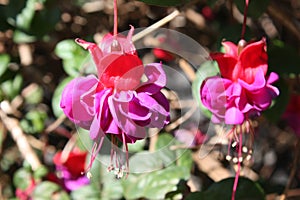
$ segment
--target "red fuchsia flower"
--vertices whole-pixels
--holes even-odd
[[[171,53],[161,48],[154,48],[153,51],[154,56],[158,59],[161,60],[168,62],[169,62],[175,59],[175,56]],[[164,47],[164,43],[168,42],[165,40],[167,40],[167,36],[163,34],[164,35],[158,35],[156,39],[158,40],[162,47],[163,45]]]
[[[53,159],[53,161],[56,167],[56,169],[58,173],[58,183],[68,191],[72,191],[77,189],[90,183],[90,181],[85,175],[83,172],[85,171],[85,164],[87,153],[88,152],[82,152],[78,150],[76,150],[69,152],[65,159],[63,156],[63,153],[60,151],[56,153]]]
[[[234,200],[239,177],[241,164],[244,158],[250,160],[252,153],[252,147],[254,130],[249,119],[254,116],[258,116],[271,105],[272,99],[279,95],[279,90],[272,85],[278,78],[277,74],[272,72],[267,76],[268,62],[268,58],[266,50],[266,42],[264,38],[262,40],[248,44],[242,39],[237,46],[231,42],[222,42],[226,53],[212,53],[211,58],[217,62],[219,66],[221,77],[217,76],[207,78],[201,86],[200,93],[202,102],[212,113],[212,122],[217,123],[223,123],[234,126],[227,134],[229,138],[228,154],[225,158],[238,164],[233,189],[232,200]],[[243,144],[243,133],[250,133],[250,139],[244,149]],[[231,146],[235,148],[234,158],[232,158],[230,151]],[[242,36],[244,32],[244,24]]]
[[[206,79],[202,85],[200,90],[202,103],[212,112],[212,121],[215,123],[222,123],[236,125],[241,124],[250,117],[259,115],[262,111],[267,109],[271,105],[272,99],[279,95],[279,90],[270,84],[274,83],[278,79],[278,75],[272,72],[267,76],[268,60],[266,49],[266,43],[265,38],[257,42],[251,43],[245,46],[239,44],[238,46],[231,42],[224,42],[222,43],[225,49],[225,53],[212,53],[211,56],[213,60],[217,61],[221,73],[221,77],[216,76]]]
[[[146,132],[145,127],[150,127],[163,128],[169,121],[169,105],[167,100],[160,90],[166,85],[166,76],[160,63],[154,63],[143,66],[142,62],[137,55],[134,45],[132,44],[131,37],[134,31],[133,26],[126,37],[119,35],[106,35],[99,46],[80,39],[75,40],[78,44],[88,50],[91,54],[97,68],[98,76],[90,75],[86,77],[79,77],[74,79],[67,85],[62,94],[61,107],[69,119],[79,126],[90,130],[90,136],[95,142],[93,149],[90,167],[100,149],[105,136],[109,135],[112,143],[117,146],[118,140],[124,144],[124,150],[128,156],[127,143],[134,143],[137,139],[142,139],[146,137]],[[114,169],[118,171],[118,177],[123,175],[122,164],[118,163],[120,159],[115,158],[116,163],[114,167],[110,165],[109,169]],[[148,79],[144,82],[140,82],[143,75]],[[127,166],[123,167],[124,171],[128,169],[128,159],[127,157]],[[113,147],[112,157],[116,153]]]
[[[290,99],[287,107],[282,117],[286,122],[288,126],[292,129],[297,136],[300,137],[300,125],[299,127],[300,121],[300,95],[294,94],[293,93],[290,97]]]

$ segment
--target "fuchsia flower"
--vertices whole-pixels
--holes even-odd
[[[300,119],[300,95],[292,94],[290,97],[290,99],[287,107],[282,117],[287,123],[297,136],[300,137],[300,125],[299,127]]]
[[[268,108],[271,104],[272,99],[279,95],[279,90],[270,84],[274,83],[278,79],[278,75],[272,71],[268,77],[267,75],[268,63],[268,58],[266,50],[266,43],[265,38],[261,40],[244,46],[245,41],[242,41],[238,46],[231,42],[224,42],[222,43],[225,49],[225,53],[212,53],[211,56],[213,60],[217,61],[220,70],[221,76],[210,77],[203,82],[200,90],[202,103],[213,113],[212,120],[215,123],[225,122],[225,124],[229,124],[236,125],[241,124],[250,117],[259,115],[264,110]]]
[[[127,143],[134,143],[137,139],[142,139],[146,137],[146,132],[145,127],[152,127],[163,128],[169,121],[169,105],[167,100],[160,90],[166,85],[166,76],[160,63],[154,63],[143,66],[142,62],[137,55],[135,48],[131,41],[131,37],[134,31],[133,26],[126,37],[118,35],[106,35],[99,46],[79,39],[75,41],[90,52],[97,68],[98,76],[90,75],[86,77],[79,77],[74,79],[67,85],[62,94],[61,107],[68,118],[80,127],[90,130],[90,137],[95,141],[90,166],[99,151],[105,136],[109,135],[113,144],[117,146],[118,141],[117,138],[124,144],[124,151],[127,151]],[[115,157],[117,170],[120,170],[121,165]],[[143,75],[148,79],[144,82],[140,82]],[[114,167],[109,168],[114,170]]]
[[[56,170],[59,172],[58,176],[59,180],[57,180],[59,184],[60,184],[68,191],[72,191],[90,183],[90,180],[85,176],[83,172],[85,171],[85,164],[87,153],[88,152],[72,151],[67,155],[66,159],[62,157],[62,152],[57,152],[54,157],[53,161],[56,167]]]

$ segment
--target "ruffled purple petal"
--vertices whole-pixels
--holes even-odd
[[[111,112],[112,116],[120,129],[127,135],[129,135],[140,139],[145,137],[146,133],[145,128],[135,124],[133,120],[127,117],[127,113],[129,112],[129,103],[132,99],[133,97],[130,92],[121,91],[120,93],[116,93],[108,98],[109,107]]]
[[[81,77],[73,79],[63,90],[60,105],[67,117],[76,124],[84,128],[88,129],[92,119],[93,119],[94,110],[93,99],[93,95],[96,89],[98,83],[98,79],[95,76],[91,75],[87,77]]]
[[[147,78],[147,81],[143,83],[138,87],[136,91],[139,92],[146,92],[149,94],[153,94],[159,92],[161,88],[163,88],[166,84],[166,76],[161,63],[152,63],[145,66],[144,72]]]

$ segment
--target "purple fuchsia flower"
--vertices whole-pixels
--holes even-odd
[[[222,43],[225,49],[225,53],[212,53],[211,56],[213,60],[217,61],[220,70],[221,76],[210,77],[203,82],[200,90],[202,103],[212,112],[212,122],[217,123],[225,122],[225,124],[237,125],[242,123],[250,117],[255,116],[259,116],[262,111],[267,109],[271,105],[272,99],[279,95],[279,90],[272,85],[278,78],[278,74],[272,72],[267,76],[268,62],[268,58],[266,50],[266,43],[265,38],[257,42],[251,43],[245,46],[239,44],[238,46],[231,42],[224,42]]]
[[[272,99],[279,95],[279,90],[272,85],[278,78],[277,74],[272,72],[267,76],[268,64],[268,58],[266,50],[266,42],[264,38],[262,40],[248,44],[242,39],[238,45],[227,41],[222,43],[226,53],[212,53],[211,58],[217,62],[219,66],[221,76],[208,77],[202,84],[200,90],[201,100],[204,106],[208,108],[212,113],[212,122],[217,123],[224,123],[228,125],[233,125],[231,129],[227,134],[229,140],[228,151],[226,159],[233,162],[238,165],[232,193],[232,200],[234,200],[239,177],[241,164],[244,159],[250,160],[252,155],[252,148],[254,131],[251,124],[250,118],[254,116],[258,116],[271,105]],[[243,133],[250,133],[250,139],[243,148]],[[232,155],[230,152],[231,146],[235,149]]]
[[[82,152],[78,150],[72,150],[64,159],[62,152],[57,152],[53,158],[53,161],[56,167],[57,172],[59,172],[58,175],[59,180],[55,180],[63,187],[68,191],[72,191],[77,189],[90,183],[90,180],[85,176],[83,172],[85,171],[85,164],[87,153],[88,152]]]
[[[118,158],[114,158],[116,163],[108,168],[111,170],[118,170],[117,176],[122,177],[124,171],[128,171],[128,155],[127,144],[146,137],[146,132],[145,127],[150,127],[163,128],[169,121],[169,104],[166,98],[160,90],[166,85],[166,77],[161,63],[155,63],[144,65],[137,55],[136,51],[131,39],[134,30],[132,26],[127,37],[120,35],[106,35],[99,46],[80,39],[75,39],[78,44],[88,50],[91,54],[97,69],[98,77],[91,75],[84,77],[78,77],[71,81],[65,88],[62,94],[61,107],[68,118],[80,127],[90,130],[90,138],[95,142],[93,147],[90,167],[101,147],[105,136],[109,136],[112,143],[117,147],[119,142],[123,143],[127,158],[126,167],[119,163]],[[147,81],[141,82],[142,75],[146,77]],[[114,147],[112,150],[112,158],[116,153]]]
[[[288,126],[292,129],[297,136],[300,137],[300,125],[299,127],[300,121],[300,95],[298,94],[292,94],[290,97],[290,99],[286,109],[282,117],[286,122]]]

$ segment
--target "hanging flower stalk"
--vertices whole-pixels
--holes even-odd
[[[86,77],[78,77],[71,81],[65,88],[62,94],[61,107],[68,118],[77,125],[90,131],[90,137],[94,142],[92,150],[91,161],[86,171],[90,169],[93,162],[101,147],[105,137],[109,138],[112,144],[111,153],[111,164],[108,168],[109,171],[114,171],[117,178],[121,178],[125,174],[129,173],[128,154],[127,143],[135,143],[135,141],[146,137],[146,132],[145,127],[150,127],[163,128],[169,121],[169,104],[166,98],[160,90],[166,85],[166,76],[161,63],[155,63],[144,65],[137,55],[135,47],[131,39],[134,29],[132,25],[127,37],[117,34],[117,2],[114,0],[114,30],[113,35],[107,34],[99,45],[85,41],[81,39],[76,39],[76,43],[89,51],[97,68],[97,78],[94,74]],[[122,162],[121,158],[117,153],[119,143],[123,143],[123,150],[126,154],[126,163]],[[147,81],[141,82],[142,75],[146,77]]]
[[[277,74],[273,72],[267,75],[268,65],[268,57],[266,47],[266,41],[264,37],[259,41],[251,43],[247,43],[244,39],[247,12],[249,1],[246,0],[244,15],[244,20],[241,39],[238,45],[228,41],[223,41],[222,44],[226,53],[211,53],[211,58],[217,62],[220,70],[220,76],[208,77],[203,83],[201,87],[200,92],[202,102],[212,113],[212,123],[224,123],[228,125],[233,125],[227,134],[229,141],[227,160],[232,161],[238,165],[233,188],[232,199],[234,200],[238,182],[238,178],[240,173],[241,164],[246,157],[247,160],[251,159],[253,138],[254,131],[250,119],[259,115],[271,105],[272,99],[279,95],[279,90],[272,85],[278,78]],[[243,146],[243,133],[250,134],[250,139],[244,148]],[[235,148],[237,157],[233,157],[230,153],[230,147]]]

